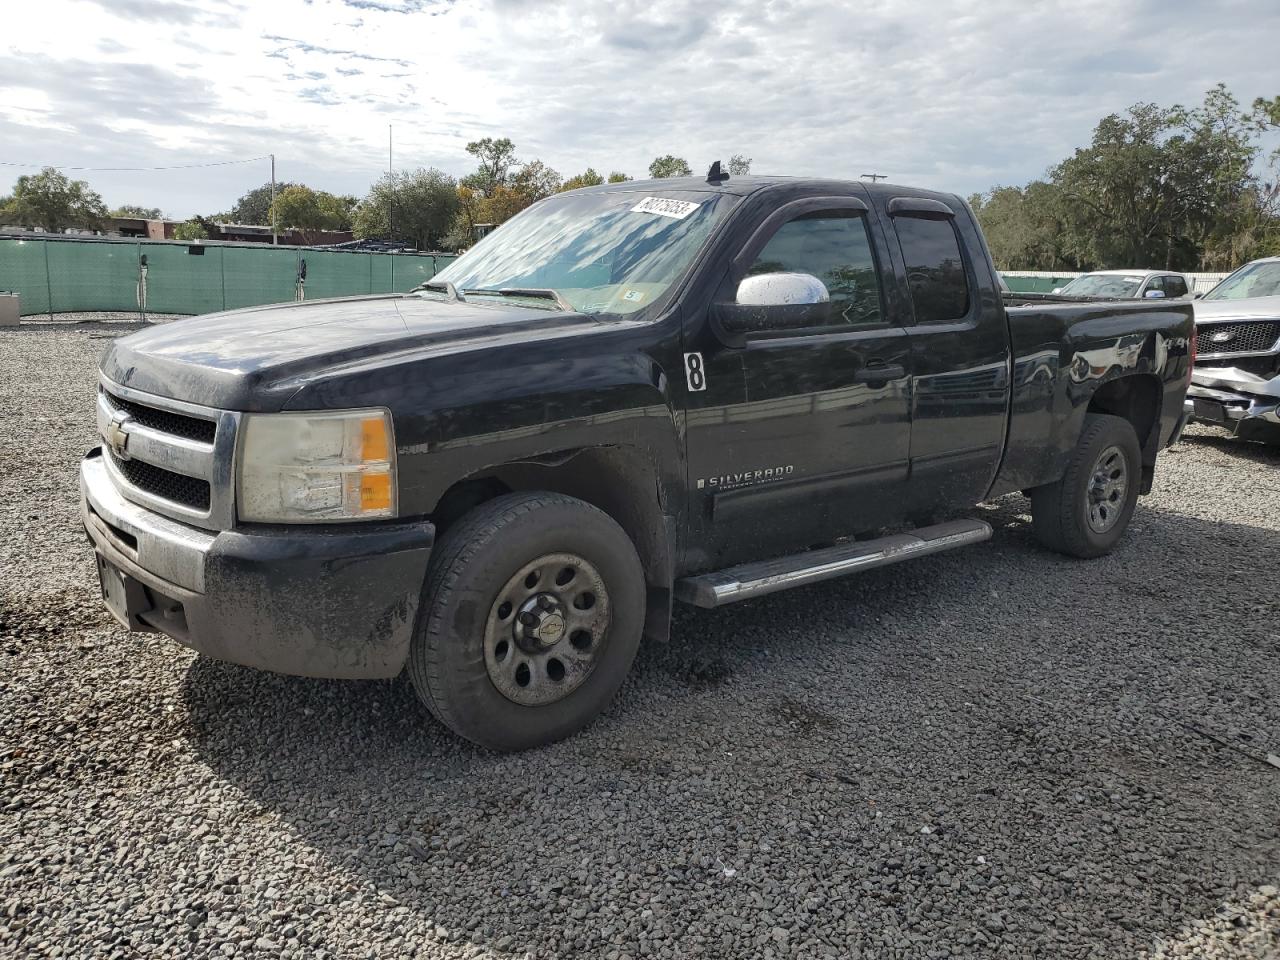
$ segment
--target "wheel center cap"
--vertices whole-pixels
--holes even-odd
[[[543,618],[535,631],[535,635],[546,644],[551,644],[557,642],[562,638],[564,631],[564,618],[556,614],[550,614]]]
[[[515,639],[522,648],[532,651],[544,650],[557,644],[565,635],[567,628],[566,612],[560,600],[554,594],[542,593],[530,598],[522,604],[515,619],[514,628]]]

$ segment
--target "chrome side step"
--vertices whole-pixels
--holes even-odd
[[[706,609],[735,602],[943,551],[989,539],[993,535],[990,525],[980,520],[963,519],[917,529],[909,533],[889,535],[875,540],[845,543],[784,557],[741,565],[675,581],[675,598]]]

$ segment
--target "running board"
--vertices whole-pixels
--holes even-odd
[[[741,565],[675,581],[675,599],[700,607],[713,608],[734,602],[936,553],[989,539],[992,535],[992,526],[980,520],[964,519],[916,529],[912,532],[887,536],[875,540],[844,543],[789,556]]]

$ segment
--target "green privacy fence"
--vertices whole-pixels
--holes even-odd
[[[110,311],[197,314],[248,306],[305,299],[406,291],[430,278],[454,257],[447,255],[396,254],[227,244],[0,237],[0,290],[20,293],[22,315],[83,311]],[[305,280],[300,279],[305,262]]]
[[[1011,291],[1017,293],[1050,293],[1056,288],[1064,286],[1078,275],[1078,273],[1059,274],[1039,273],[1032,276],[1030,272],[1019,274],[1003,272],[1002,276]]]

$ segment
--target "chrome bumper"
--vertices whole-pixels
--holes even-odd
[[[277,672],[316,677],[374,678],[396,676],[405,662],[434,535],[431,523],[371,524],[361,529],[266,527],[248,532],[233,529],[214,534],[165,518],[121,497],[98,450],[80,463],[81,517],[96,553],[140,585],[145,602],[128,616],[131,629],[157,630],[210,657]]]
[[[1241,438],[1276,442],[1280,442],[1280,396],[1240,388],[1253,387],[1252,383],[1221,375],[1226,372],[1211,369],[1204,372],[1197,370],[1188,389],[1187,405],[1191,419],[1225,428]],[[1274,382],[1255,378],[1259,388],[1269,390]]]

